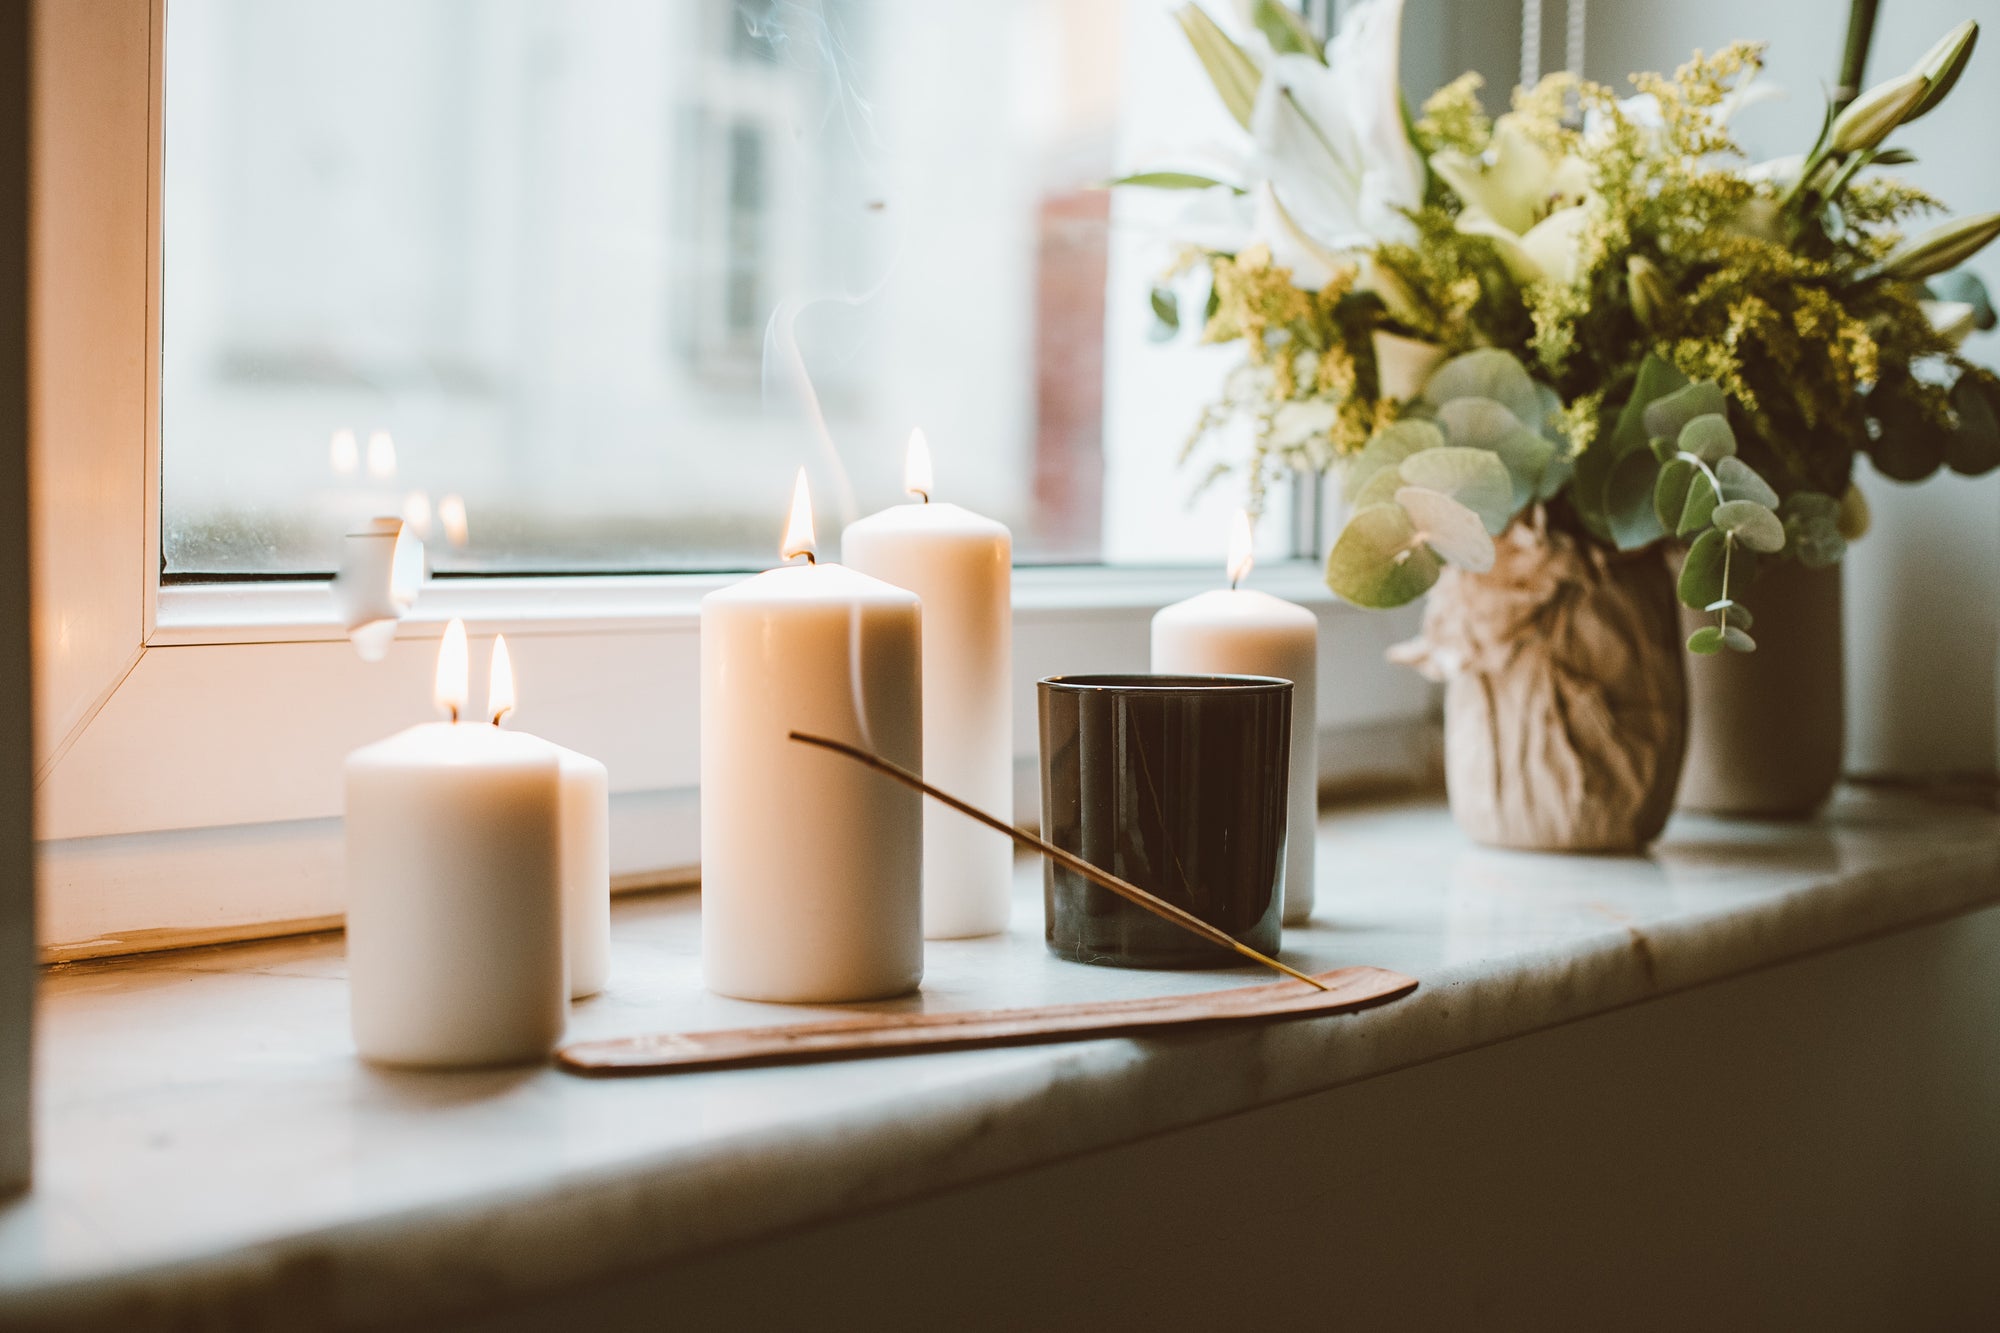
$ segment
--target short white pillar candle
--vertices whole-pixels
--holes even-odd
[[[1307,609],[1257,590],[1238,588],[1253,563],[1249,517],[1239,511],[1229,556],[1230,589],[1209,591],[1160,610],[1151,624],[1151,661],[1154,672],[1194,674],[1248,674],[1283,678],[1294,683],[1288,787],[1288,821],[1283,917],[1285,925],[1303,924],[1311,915],[1314,893],[1318,763],[1316,690],[1317,670],[1317,617]]]
[[[601,761],[546,741],[560,766],[560,803],[563,930],[570,998],[582,998],[602,992],[608,981],[610,965],[610,921],[608,771]],[[504,635],[496,635],[491,658],[488,715],[496,726],[516,707],[514,671]]]
[[[904,994],[920,984],[923,960],[921,796],[844,757],[789,740],[794,730],[857,744],[913,771],[921,765],[921,629],[916,595],[839,565],[814,563],[810,503],[801,470],[783,554],[808,561],[771,570],[704,597],[701,609],[701,903],[704,983],[713,991],[745,999],[806,1003],[854,1001]]]
[[[440,651],[437,696],[454,721],[419,725],[350,754],[345,769],[347,936],[352,1032],[361,1056],[381,1063],[418,1066],[470,1066],[530,1062],[545,1058],[563,1034],[566,1017],[560,866],[560,764],[547,743],[466,720],[467,647],[462,623],[452,621]]]
[[[1011,817],[1013,794],[1011,654],[1011,534],[1005,525],[952,504],[931,502],[931,463],[927,442],[919,430],[910,437],[905,486],[921,503],[895,506],[859,520],[844,530],[840,554],[849,567],[919,595],[923,621],[923,774],[937,787],[1003,818]],[[923,914],[927,939],[991,935],[1005,930],[1010,916],[1014,853],[1010,839],[932,801],[924,810]]]
[[[610,976],[610,885],[608,771],[603,762],[563,747],[555,746],[560,770],[560,806],[564,933],[571,999],[582,998],[604,991]]]

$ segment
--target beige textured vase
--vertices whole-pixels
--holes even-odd
[[[1840,777],[1844,750],[1844,663],[1841,574],[1839,567],[1815,572],[1789,561],[1770,560],[1743,599],[1754,613],[1755,653],[1691,658],[1689,667],[1690,739],[1678,805],[1683,809],[1744,817],[1807,817],[1822,808]],[[1689,610],[1682,617],[1688,631],[1710,620]]]
[[[1636,852],[1657,837],[1671,812],[1687,734],[1685,677],[1673,585],[1663,556],[1657,550],[1621,556],[1560,533],[1541,534],[1520,524],[1501,537],[1495,567],[1483,576],[1448,569],[1430,594],[1422,638],[1398,650],[1396,656],[1446,683],[1446,765],[1450,806],[1463,831],[1482,844],[1519,849],[1580,852]]]

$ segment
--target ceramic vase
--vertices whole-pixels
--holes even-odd
[[[1828,800],[1841,774],[1845,738],[1842,579],[1839,567],[1813,571],[1788,560],[1767,561],[1743,600],[1756,616],[1751,630],[1757,650],[1689,659],[1690,739],[1678,804],[1684,809],[1737,817],[1802,818],[1816,813]],[[1684,629],[1689,631],[1711,620],[1697,612],[1683,610]]]

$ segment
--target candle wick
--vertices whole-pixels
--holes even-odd
[[[456,704],[448,704],[449,716],[449,721],[453,724],[459,723],[460,718],[460,711]]]
[[[919,497],[921,503],[928,505],[931,501],[931,497],[928,491],[922,489],[911,487],[910,492]]]
[[[810,567],[817,564],[815,553],[809,549],[801,552]]]
[[[1240,576],[1232,575],[1229,582],[1229,588],[1232,592],[1238,590],[1240,580]]]
[[[500,726],[503,718],[514,710],[510,708],[505,708],[500,710],[493,715],[492,719],[492,723],[496,728]]]

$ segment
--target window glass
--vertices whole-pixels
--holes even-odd
[[[1106,557],[1106,420],[1125,441],[1127,492],[1162,515],[1112,515],[1144,556],[1173,525],[1194,524],[1200,541],[1170,540],[1182,558],[1222,547],[1223,523],[1188,516],[1175,458],[1191,421],[1180,401],[1148,410],[1163,373],[1108,375],[1107,350],[1217,365],[1198,348],[1150,349],[1144,335],[1146,285],[1171,257],[1121,237],[1104,183],[1133,151],[1132,41],[1173,52],[1145,76],[1159,96],[1186,101],[1205,87],[1174,35],[1164,0],[251,0],[170,0],[166,35],[162,415],[164,573],[176,577],[308,574],[334,567],[340,533],[373,513],[402,512],[425,532],[439,573],[729,569],[771,564],[794,469],[809,467],[823,531],[901,497],[901,457],[910,428],[922,426],[935,453],[938,493],[1008,521],[1024,561]]]

